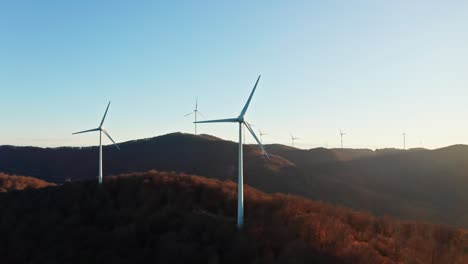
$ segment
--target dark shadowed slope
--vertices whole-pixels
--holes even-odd
[[[245,194],[246,208],[246,223],[244,231],[239,233],[235,230],[236,196],[236,185],[229,181],[220,181],[200,177],[156,172],[152,172],[105,179],[104,185],[98,186],[96,182],[69,183],[59,187],[8,193],[0,196],[0,234],[0,253],[3,263],[240,263],[430,263],[466,263],[467,236],[465,231],[447,227],[415,222],[404,222],[386,218],[379,219],[367,214],[308,200],[298,197],[278,194],[268,195],[247,186]]]
[[[381,150],[323,149],[302,150],[281,145],[268,145],[267,149],[273,158],[269,163],[256,145],[248,145],[244,147],[245,182],[265,192],[278,192],[294,194],[368,211],[380,215],[388,214],[407,219],[425,220],[459,226],[468,227],[468,212],[463,208],[468,208],[468,182],[468,146],[456,146],[435,150],[416,149],[405,151],[393,149]],[[175,133],[153,138],[122,143],[120,152],[113,147],[104,147],[104,175],[113,175],[153,169],[172,171],[201,175],[211,178],[237,180],[237,144],[206,135],[196,136],[188,134]],[[54,149],[2,146],[0,150],[0,170],[13,174],[34,176],[52,182],[63,182],[67,177],[74,181],[82,179],[96,179],[98,151],[97,147],[87,148],[58,148]]]
[[[171,170],[195,173],[202,173],[219,177],[232,177],[235,173],[227,171],[228,168],[237,169],[237,147],[235,143],[218,139],[207,135],[196,136],[189,134],[174,133],[158,137],[120,143],[122,152],[110,146],[104,146],[104,174],[107,175],[138,171],[144,171],[155,168],[165,170]],[[0,146],[0,168],[10,173],[29,175],[40,178],[48,178],[49,181],[62,182],[69,177],[73,179],[90,179],[96,177],[98,165],[97,163],[98,147],[73,148],[69,147],[51,148]],[[247,145],[245,151],[249,160],[264,164],[266,168],[277,169],[290,165],[287,161],[278,157],[273,157],[273,162],[267,164],[258,149]],[[210,167],[210,172],[205,168]]]
[[[468,226],[468,215],[466,211],[468,204],[468,195],[466,191],[468,187],[468,146],[458,145],[436,150],[417,150],[401,153],[370,158],[355,160],[330,166],[322,170],[321,178],[332,178],[336,183],[336,197],[341,196],[341,203],[356,208],[369,207],[376,213],[381,214],[387,213],[402,217],[423,220],[429,219],[435,222],[446,223],[459,226]],[[340,195],[341,191],[348,192],[353,189],[355,199],[351,199],[346,195]]]
[[[3,173],[0,173],[0,192],[5,192],[17,190],[32,189],[42,188],[50,186],[55,186],[55,184],[44,181],[36,178],[30,177],[12,175],[8,175]]]
[[[112,175],[153,169],[191,173],[219,179],[237,179],[237,145],[233,142],[225,141],[206,135],[196,136],[188,134],[175,133],[158,137],[121,143],[122,152],[111,146],[105,146],[103,155],[104,175]],[[76,148],[45,148],[1,146],[0,151],[0,169],[10,173],[34,176],[52,182],[64,182],[68,177],[74,181],[84,179],[96,179],[98,169],[98,147]],[[275,191],[294,192],[293,185],[301,185],[294,183],[296,178],[287,178],[286,175],[294,175],[289,171],[294,170],[294,164],[282,157],[273,155],[271,162],[267,162],[258,147],[249,145],[244,148],[246,179],[247,183],[266,191]],[[282,186],[281,190],[276,187]]]

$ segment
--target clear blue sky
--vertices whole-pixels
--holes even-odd
[[[301,139],[299,147],[339,146],[339,128],[349,133],[344,139],[347,147],[402,147],[402,132],[408,133],[408,147],[439,147],[459,143],[468,143],[468,1],[179,1],[53,1],[20,0],[0,2],[0,118],[1,122],[0,145],[71,146],[96,145],[97,134],[70,136],[74,131],[92,128],[98,125],[108,100],[112,100],[106,127],[118,142],[179,131],[193,133],[192,119],[182,117],[192,110],[195,98],[199,97],[200,111],[209,118],[237,117],[259,73],[263,76],[248,113],[249,120],[271,135],[264,142],[289,143],[289,130]],[[228,139],[236,139],[237,127],[230,124],[199,125],[199,131]]]

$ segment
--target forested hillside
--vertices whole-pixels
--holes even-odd
[[[368,214],[284,194],[269,195],[247,186],[245,194],[246,224],[243,232],[237,232],[235,227],[236,201],[236,184],[230,181],[221,181],[201,177],[153,171],[106,178],[102,187],[94,181],[71,183],[56,187],[0,194],[0,235],[0,253],[3,263],[235,263],[446,263],[467,263],[467,236],[466,231],[449,227],[408,221],[399,221],[388,217],[376,218]]]

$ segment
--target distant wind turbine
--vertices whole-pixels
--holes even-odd
[[[268,133],[263,132],[259,129],[258,129],[260,137],[260,142],[263,143],[263,136],[268,135]]]
[[[268,135],[270,135],[264,132],[262,132],[262,130],[255,125],[254,124],[250,124],[251,127],[256,127],[259,132],[260,137],[260,141],[263,145],[263,136]],[[245,143],[245,131],[244,133],[244,145]]]
[[[293,148],[295,146],[294,142],[295,144],[295,140],[297,140],[301,138],[294,137],[292,133],[290,133],[290,134],[292,145]]]
[[[204,118],[206,117],[201,113],[198,111],[198,97],[196,100],[195,109],[191,112],[185,115],[185,117],[190,115],[194,114],[194,123],[195,131],[195,135],[197,135],[197,115],[199,114]]]
[[[120,148],[111,137],[107,131],[103,128],[103,124],[105,120],[109,107],[111,102],[109,100],[109,102],[104,115],[100,124],[98,128],[73,133],[73,135],[78,134],[90,132],[99,131],[99,184],[102,184],[103,173],[102,166],[102,133],[104,133],[113,143],[120,151]]]
[[[343,149],[343,136],[347,134],[341,131],[343,130],[340,129],[341,144],[341,149]]]
[[[251,93],[245,105],[240,114],[237,118],[221,119],[215,120],[199,121],[195,123],[239,123],[239,130],[238,153],[238,190],[238,204],[237,225],[238,229],[241,229],[243,225],[244,203],[243,202],[244,198],[243,193],[243,151],[242,130],[243,126],[245,126],[257,142],[262,151],[269,160],[269,157],[265,149],[262,144],[259,140],[251,127],[251,125],[246,121],[245,116],[248,108],[257,86],[261,76],[259,76]]]
[[[403,138],[403,142],[404,150],[406,150],[406,133],[404,133],[402,134]]]

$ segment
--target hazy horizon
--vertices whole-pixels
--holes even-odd
[[[75,147],[79,148],[81,147],[85,148],[90,147],[98,147],[98,138],[96,143],[90,142],[92,143],[88,145],[80,145],[76,146],[72,145],[59,145],[55,146],[36,144],[38,145],[26,144],[20,144],[16,145],[6,144],[0,146],[8,146],[27,147],[50,148]],[[118,144],[141,140],[151,139],[154,138],[167,136],[172,134],[176,134],[180,133],[184,135],[190,135],[194,136],[196,134],[188,132],[175,131],[168,133],[157,135],[141,138],[136,138],[123,141],[117,142]],[[316,146],[312,145],[309,147],[301,147],[305,144],[298,144],[296,141],[294,148],[305,150],[321,148],[330,149],[341,149],[341,146],[324,146],[318,145]],[[405,150],[401,147],[385,147],[381,148],[363,147],[344,146],[343,149],[368,149],[374,151],[388,149]],[[201,133],[196,136],[211,136],[221,139],[219,140],[229,141],[237,144],[238,139],[232,139],[220,137],[219,136],[207,133]],[[468,144],[451,144],[453,145],[442,146],[438,146],[433,148],[421,147],[422,149],[433,150],[455,146],[459,145],[468,146]],[[291,143],[264,142],[265,146],[269,145],[273,145],[277,144],[292,147]],[[252,139],[248,139],[243,143],[250,145],[257,146],[257,143]],[[112,142],[103,142],[103,146],[113,146]],[[406,150],[421,149],[421,148],[417,146],[415,147],[407,147]],[[40,142],[42,139],[28,139],[31,140],[35,140]]]

